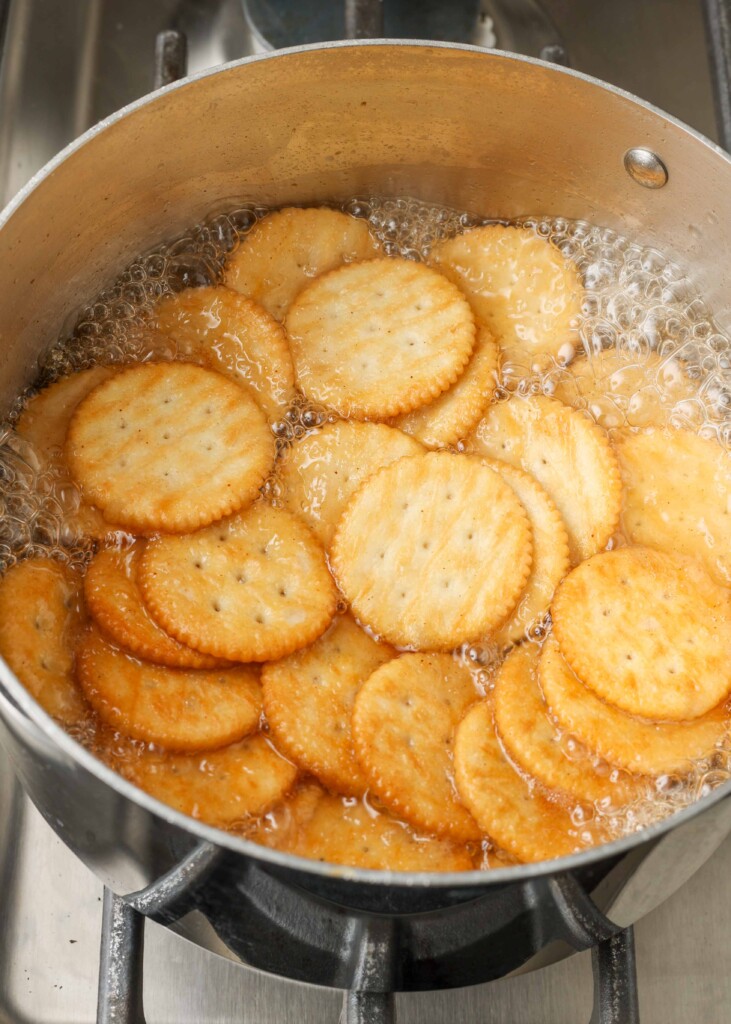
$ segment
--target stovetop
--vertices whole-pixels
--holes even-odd
[[[40,166],[86,127],[152,88],[154,39],[160,30],[172,28],[186,32],[191,73],[247,54],[255,46],[237,0],[9,0],[0,77],[0,199],[9,199]],[[95,1020],[103,887],[63,846],[18,789],[0,753],[0,1024],[91,1024]],[[567,48],[571,66],[618,84],[665,109],[715,139],[714,107],[700,0],[542,0]],[[731,995],[728,949],[731,938],[731,844],[729,840],[681,891],[635,927],[642,1024],[720,1024],[728,1018]],[[149,1024],[336,1024],[342,1001],[339,993],[267,977],[202,951],[157,925],[146,924],[145,1012]],[[591,1014],[592,992],[590,954],[584,953],[539,972],[464,990],[397,996],[398,1024],[505,1024],[585,1024]],[[500,0],[497,9],[509,8],[511,0]]]

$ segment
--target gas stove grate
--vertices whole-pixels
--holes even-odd
[[[594,1006],[589,1024],[639,1024],[639,1013],[633,928],[621,930],[609,922],[578,889],[557,881],[555,885],[555,902],[560,911],[567,938],[576,949],[591,947],[594,982]],[[143,997],[144,916],[128,903],[107,889],[104,896],[101,944],[97,1024],[145,1024]],[[393,993],[360,990],[346,992],[340,1024],[395,1024]],[[382,950],[382,956],[396,955],[393,951]],[[145,893],[147,900],[153,887]]]

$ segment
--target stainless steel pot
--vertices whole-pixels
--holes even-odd
[[[0,397],[6,405],[35,374],[39,358],[73,312],[115,276],[133,256],[203,218],[216,205],[244,198],[271,205],[338,200],[369,193],[412,195],[486,216],[551,215],[588,219],[656,247],[689,268],[723,328],[731,327],[727,282],[731,260],[731,160],[691,130],[614,88],[553,66],[467,47],[384,42],[305,48],[242,61],[169,88],[106,120],[59,156],[11,203],[0,223]],[[28,793],[56,832],[110,888],[137,908],[210,950],[264,970],[313,983],[374,992],[466,985],[536,967],[615,935],[668,897],[710,856],[731,829],[731,789],[725,786],[667,822],[612,845],[554,862],[502,870],[444,875],[395,874],[334,867],[267,850],[185,818],[118,778],[74,742],[40,710],[5,665],[0,665],[0,736]]]

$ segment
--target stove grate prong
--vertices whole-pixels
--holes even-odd
[[[104,893],[97,1015],[97,1024],[145,1024],[143,1000],[144,917],[127,904],[122,898],[105,888]]]

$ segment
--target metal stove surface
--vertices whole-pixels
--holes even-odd
[[[67,0],[9,0],[0,77],[0,199],[7,199],[53,154],[92,123],[152,88],[155,33],[166,28],[181,29],[188,37],[191,72],[244,55],[251,47],[239,0]],[[101,885],[63,846],[18,789],[0,751],[0,1024],[91,1024],[95,1019],[102,903]],[[543,0],[567,46],[572,66],[616,83],[648,99],[715,138],[716,134],[700,0]],[[731,991],[728,950],[731,943],[731,840],[678,894],[636,926],[640,1002],[643,1024],[720,1024],[728,1019]],[[147,1024],[336,1024],[342,1003],[340,993],[270,978],[208,954],[158,926],[147,923],[144,981]],[[586,1024],[592,1008],[591,958],[587,952],[537,973],[464,990],[397,996],[398,1024],[503,1024]]]

